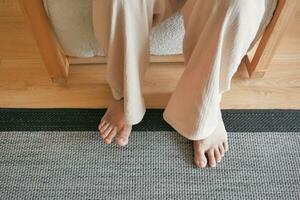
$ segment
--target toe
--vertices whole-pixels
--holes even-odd
[[[208,159],[209,161],[208,160],[210,167],[215,167],[216,165],[216,161],[214,153],[214,150],[213,149],[209,149],[207,152]]]
[[[98,130],[99,130],[104,126],[102,125],[106,124],[106,122],[102,117],[101,121],[98,126]]]
[[[114,127],[115,126],[111,125],[103,132],[102,137],[102,138],[106,138],[113,129]]]
[[[128,138],[119,137],[115,139],[117,140],[115,141],[118,146],[126,146],[128,143]]]
[[[218,164],[221,160],[221,154],[218,148],[218,146],[214,151],[216,161]]]
[[[101,130],[99,130],[101,134],[104,134],[105,130],[111,125],[109,124],[111,123],[107,122],[99,129]]]
[[[222,158],[225,154],[225,150],[223,144],[221,144],[217,147],[219,148],[219,152],[220,152]]]
[[[197,151],[199,152],[195,152],[194,159],[194,161],[197,167],[201,168],[205,168],[207,164],[207,159],[206,159],[204,151],[199,151],[201,152]]]
[[[116,137],[115,140],[116,144],[120,146],[124,146],[128,144],[129,137],[131,132],[131,125],[130,127],[124,126],[119,132]]]
[[[113,127],[113,128],[108,135],[104,140],[104,141],[106,144],[110,144],[111,143],[113,138],[116,136],[117,132],[117,127]]]
[[[205,152],[199,147],[201,147],[199,143],[197,141],[195,142],[194,143],[194,161],[196,166],[200,168],[205,168],[207,164],[207,160],[205,154]]]
[[[223,145],[226,153],[229,149],[228,141],[224,142]]]

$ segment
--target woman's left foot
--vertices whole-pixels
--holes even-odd
[[[223,117],[220,117],[218,126],[217,127],[215,131],[208,137],[204,139],[196,141],[193,142],[194,150],[194,161],[197,167],[202,168],[206,167],[208,165],[211,167],[215,167],[221,160],[222,158],[228,150],[228,145],[227,132],[224,125],[222,118]]]

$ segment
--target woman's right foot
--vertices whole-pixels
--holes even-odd
[[[132,129],[132,125],[129,125],[126,123],[124,109],[124,99],[118,100],[113,99],[110,104],[100,122],[98,127],[100,135],[100,136],[106,144],[109,144],[114,140],[116,144],[120,146],[124,146],[128,144],[129,137]]]

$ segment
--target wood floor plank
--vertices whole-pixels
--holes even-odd
[[[0,66],[0,90],[1,94],[0,107],[25,107],[29,108],[62,107],[89,108],[93,108],[106,107],[111,97],[110,91],[105,79],[105,65],[81,65],[71,66],[70,77],[66,85],[56,85],[52,84],[42,63],[37,59],[23,60],[19,59],[17,60],[3,60]],[[300,108],[300,70],[298,66],[290,66],[290,70],[285,70],[284,67],[274,65],[271,73],[265,79],[248,79],[247,74],[245,69],[241,68],[234,78],[232,84],[232,90],[224,95],[222,103],[222,108]],[[183,65],[152,64],[147,72],[144,87],[145,100],[147,107],[155,108],[164,107],[176,85],[177,82],[184,69]],[[280,73],[277,71],[285,71],[285,73]]]

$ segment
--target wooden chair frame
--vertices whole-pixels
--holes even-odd
[[[42,58],[49,74],[53,82],[60,83],[66,81],[69,73],[69,64],[92,63],[104,63],[106,59],[102,57],[86,58],[74,58],[66,56],[61,48],[53,31],[44,8],[42,0],[19,0],[21,6],[33,32],[35,38]],[[245,57],[243,60],[246,65],[250,77],[263,77],[266,72],[277,47],[291,17],[294,16],[297,6],[298,0],[279,0],[273,17],[271,21],[259,42],[255,46]],[[183,58],[182,55],[176,55],[172,56],[151,56],[151,62],[183,62]]]

